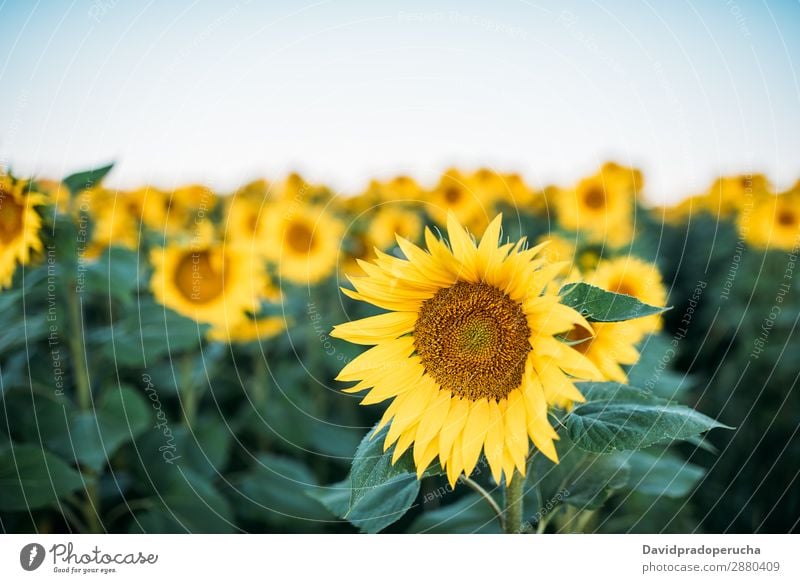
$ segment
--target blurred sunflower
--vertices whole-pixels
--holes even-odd
[[[128,215],[152,229],[163,229],[165,222],[168,209],[168,199],[166,193],[152,186],[145,186],[123,194],[121,202]]]
[[[195,184],[177,188],[173,192],[165,194],[163,199],[164,221],[158,228],[169,234],[179,234],[195,222],[206,220],[209,214],[215,207],[218,201],[217,195],[206,186]]]
[[[452,212],[461,224],[466,225],[472,232],[482,233],[487,223],[487,211],[484,205],[494,201],[481,200],[475,190],[473,181],[466,175],[456,169],[449,169],[441,177],[438,183],[430,194],[425,209],[434,221],[442,226],[447,224],[448,213]]]
[[[487,205],[504,203],[514,209],[527,207],[531,205],[534,197],[533,191],[527,185],[521,175],[514,173],[500,173],[488,168],[480,168],[470,176],[470,182],[476,193],[477,198]]]
[[[707,210],[707,201],[704,195],[696,195],[683,199],[672,206],[658,206],[652,209],[653,216],[662,220],[665,224],[677,225],[686,222],[688,218],[698,212]]]
[[[633,192],[629,188],[627,184],[617,180],[606,181],[601,173],[579,181],[574,190],[562,190],[554,198],[559,223],[566,229],[580,232],[585,235],[590,242],[605,243],[615,248],[630,242],[633,234],[632,215],[634,208]]]
[[[254,247],[257,252],[261,246],[258,242],[260,235],[260,224],[263,219],[262,212],[266,207],[262,207],[262,202],[240,194],[235,194],[226,201],[225,214],[222,225],[225,240],[232,244]]]
[[[591,331],[578,325],[565,335],[565,339],[571,343],[572,347],[586,356],[591,362],[595,364],[606,379],[623,383],[627,383],[627,375],[620,365],[633,365],[639,360],[639,354],[636,345],[642,338],[642,331],[635,326],[634,321],[604,323],[596,322],[590,323]]]
[[[360,265],[360,261],[370,260],[376,256],[374,250],[377,245],[370,235],[370,232],[361,231],[348,233],[341,246],[339,262],[339,270],[342,275],[347,276],[362,276],[366,274]]]
[[[755,201],[752,210],[749,214],[741,213],[739,221],[739,228],[740,232],[747,242],[757,248],[771,248],[789,251],[796,249],[800,242],[800,181],[790,190],[778,195],[761,197]]]
[[[704,200],[705,209],[713,215],[722,218],[729,218],[746,206],[748,199],[754,202],[763,196],[772,193],[772,187],[766,176],[759,174],[746,174],[719,178],[714,182],[705,195]]]
[[[114,206],[98,208],[94,214],[91,242],[85,252],[86,258],[93,259],[98,257],[104,250],[113,245],[130,249],[136,249],[139,244],[140,235],[139,226],[135,216],[128,213],[124,207],[118,208]]]
[[[57,213],[61,214],[65,214],[69,212],[70,200],[70,193],[68,188],[60,181],[48,179],[36,179],[36,190],[46,195],[47,203],[55,207]]]
[[[384,250],[391,248],[396,244],[396,234],[413,242],[418,240],[422,233],[422,221],[417,213],[409,210],[382,205],[375,213],[371,219],[369,227],[369,233],[376,246]]]
[[[41,218],[33,208],[47,203],[46,195],[31,191],[28,183],[14,179],[6,175],[0,175],[0,289],[10,287],[17,264],[27,265],[31,258],[31,250],[41,253],[43,246],[40,236]]]
[[[637,258],[630,256],[626,256],[613,259],[600,261],[594,272],[587,276],[587,282],[609,291],[634,297],[651,306],[663,306],[667,304],[667,292],[660,273],[656,266]],[[661,315],[658,314],[628,321],[643,334],[648,334],[660,330],[663,324]]]
[[[374,183],[373,187],[377,189],[377,195],[379,200],[383,202],[409,202],[413,203],[421,201],[422,189],[417,181],[409,176],[405,175],[399,175],[387,181]]]
[[[552,263],[561,262],[568,262],[566,268],[568,271],[571,265],[574,260],[576,249],[574,242],[569,240],[559,234],[542,235],[536,242],[540,244],[545,243],[542,253],[545,258]]]
[[[237,321],[246,313],[254,313],[257,309],[264,286],[262,263],[245,251],[210,241],[189,245],[173,244],[151,251],[151,260],[154,270],[151,280],[151,291],[158,302],[198,322],[224,326]]]
[[[255,342],[275,337],[286,328],[284,319],[279,316],[267,316],[259,318],[251,318],[248,314],[244,314],[239,318],[224,324],[217,324],[210,328],[206,336],[210,341],[224,342],[230,344]]]
[[[356,291],[343,290],[347,296],[376,305],[390,312],[336,326],[331,335],[359,344],[375,345],[345,366],[336,379],[359,382],[346,392],[369,391],[361,402],[366,405],[392,400],[378,426],[390,425],[383,448],[394,446],[394,461],[413,445],[413,457],[419,476],[437,457],[453,486],[461,473],[471,474],[483,450],[496,482],[504,475],[508,484],[516,470],[524,476],[530,441],[551,460],[558,461],[553,441],[559,438],[548,421],[548,403],[570,403],[584,400],[572,379],[599,379],[603,376],[588,359],[557,337],[580,325],[590,328],[580,314],[559,302],[558,295],[543,293],[562,266],[550,264],[538,255],[540,248],[523,249],[524,242],[499,244],[501,216],[494,218],[478,246],[451,213],[448,218],[449,246],[426,229],[427,251],[402,238],[397,238],[406,260],[379,253],[375,263],[363,264],[368,276],[350,279]]]
[[[319,282],[332,274],[336,268],[344,229],[343,222],[327,213],[321,206],[312,206],[284,203],[273,205],[267,209],[261,223],[261,230],[265,256],[275,264],[281,277],[295,284],[311,284]]]

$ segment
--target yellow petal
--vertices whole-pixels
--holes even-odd
[[[463,447],[462,456],[465,474],[469,476],[472,472],[476,465],[481,452],[489,425],[490,417],[488,400],[483,399],[472,402],[470,406],[470,412],[463,432],[462,443]]]
[[[393,340],[405,334],[412,332],[416,323],[417,317],[416,312],[390,312],[349,322],[334,326],[330,336],[343,339],[356,344],[375,345],[389,340]]]

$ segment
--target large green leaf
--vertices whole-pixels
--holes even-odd
[[[706,416],[690,408],[679,405],[620,400],[590,402],[577,406],[566,419],[567,432],[578,447],[593,453],[609,453],[615,451],[636,450],[645,448],[656,443],[674,440],[681,440],[698,435],[711,429],[725,426]]]
[[[243,519],[260,523],[265,523],[282,528],[291,527],[306,532],[319,529],[327,514],[320,505],[311,502],[306,493],[308,489],[317,487],[317,481],[310,469],[301,461],[286,457],[269,454],[261,454],[257,459],[257,465],[237,480],[229,494],[237,512]]]
[[[15,511],[40,508],[54,502],[58,499],[83,487],[83,483],[79,473],[59,458],[37,446],[29,445],[8,445],[0,454],[0,511]]]
[[[628,485],[631,489],[646,495],[679,498],[688,495],[705,474],[705,469],[688,462],[673,453],[665,451],[654,454],[642,451],[631,452],[627,457],[627,461],[630,468],[630,476]]]
[[[78,172],[70,175],[63,179],[63,183],[70,191],[73,197],[81,191],[95,186],[101,182],[106,175],[110,172],[115,163],[108,164],[108,165],[85,171]]]
[[[409,528],[409,532],[416,533],[440,534],[495,533],[500,533],[499,523],[493,510],[479,494],[469,493],[453,503],[425,512],[415,519]]]
[[[151,500],[154,508],[137,516],[138,526],[135,521],[130,528],[131,532],[145,532],[210,533],[232,533],[235,529],[231,507],[228,501],[209,481],[190,470],[171,465],[165,471],[167,475],[163,486]]]
[[[351,481],[349,477],[341,482],[326,487],[307,490],[307,494],[321,503],[337,518],[345,519],[362,531],[368,533],[377,533],[398,520],[408,511],[418,494],[420,485],[415,476],[407,474],[403,476],[399,476],[379,487],[374,488],[359,497],[355,505],[350,506],[351,488]]]
[[[411,506],[419,491],[419,483],[417,479],[415,466],[410,452],[406,452],[393,465],[391,461],[395,448],[390,448],[384,452],[384,441],[389,427],[385,427],[377,433],[373,429],[364,436],[356,451],[352,464],[350,477],[349,510],[342,516],[355,524],[359,521],[370,520],[369,527],[370,531],[376,531],[398,520]],[[438,464],[426,470],[424,475],[429,476],[441,474],[441,470]]]
[[[586,455],[581,462],[576,465],[564,481],[563,489],[564,493],[564,501],[568,504],[585,510],[599,508],[614,491],[622,489],[628,483],[630,467],[624,455],[619,454],[605,455],[591,455]]]
[[[103,358],[110,362],[125,366],[142,366],[156,364],[159,358],[168,354],[194,349],[199,345],[208,327],[204,324],[200,324],[150,300],[143,300],[134,307],[128,309],[123,317],[114,323],[113,329],[105,328],[93,337]]]
[[[686,393],[694,385],[694,378],[686,374],[676,372],[669,368],[677,358],[672,339],[662,335],[651,335],[643,343],[640,349],[640,359],[628,370],[628,381],[631,385],[643,388],[665,398],[674,399]]]
[[[562,303],[577,310],[589,321],[604,322],[612,322],[628,320],[660,313],[669,308],[648,305],[631,296],[614,293],[586,283],[581,282],[568,284],[561,288],[560,293]]]
[[[67,459],[74,460],[96,471],[103,467],[120,446],[134,439],[150,425],[150,410],[142,395],[129,387],[123,386],[115,389],[109,389],[98,402],[95,411],[76,411],[71,414],[69,427],[63,439],[53,443],[51,447]]]
[[[394,451],[393,447],[384,452],[384,442],[388,429],[388,425],[376,433],[372,430],[363,438],[357,449],[352,463],[351,472],[352,489],[350,500],[351,509],[357,504],[360,498],[368,495],[374,490],[410,476],[416,478],[416,469],[410,451],[401,456],[394,465],[391,461]],[[436,475],[442,472],[435,466],[427,470],[425,475]]]

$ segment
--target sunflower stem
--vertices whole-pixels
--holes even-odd
[[[489,505],[495,513],[500,523],[501,528],[504,528],[504,515],[502,510],[498,503],[494,499],[482,486],[470,478],[462,475],[461,481],[480,495]]]
[[[525,480],[516,469],[510,482],[506,484],[505,495],[505,512],[504,531],[508,534],[519,534],[522,530],[523,498],[522,498]]]
[[[75,285],[70,285],[67,294],[69,315],[72,332],[69,336],[69,343],[73,364],[74,379],[76,390],[76,399],[81,410],[89,410],[91,405],[91,390],[87,367],[84,340],[83,320],[82,316],[79,296]]]
[[[77,286],[77,281],[68,286],[67,299],[70,323],[73,332],[69,335],[69,344],[72,360],[77,403],[81,411],[89,411],[92,407],[92,396],[84,340],[83,318]],[[96,486],[94,482],[95,476],[88,471],[83,471],[87,478],[87,482],[85,486],[86,497],[81,506],[81,510],[84,516],[87,531],[91,533],[100,533],[101,527],[97,507],[98,503]]]
[[[193,359],[190,352],[183,356],[181,379],[183,383],[181,395],[184,417],[184,421],[187,426],[192,426],[196,415],[198,397],[195,385],[193,381]]]

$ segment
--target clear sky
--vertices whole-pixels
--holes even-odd
[[[400,3],[332,0],[253,2],[135,2],[126,0],[0,1],[0,161],[19,173],[59,176],[113,159],[119,163],[109,181],[124,187],[150,182],[166,187],[197,180],[225,190],[255,176],[277,177],[294,168],[346,192],[363,186],[369,178],[409,172],[428,182],[449,163],[520,171],[536,186],[552,181],[566,184],[610,158],[645,169],[650,200],[673,200],[702,189],[720,172],[764,171],[782,188],[800,177],[800,1],[762,2],[740,0],[563,2],[494,1],[490,2],[421,1]]]

